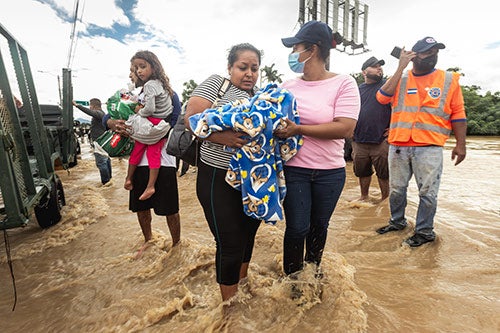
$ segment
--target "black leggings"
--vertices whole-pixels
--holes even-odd
[[[216,242],[216,275],[218,283],[224,285],[233,285],[238,283],[241,265],[250,261],[253,249],[255,236],[261,221],[251,218],[244,213],[242,201],[241,192],[236,190],[226,183],[225,178],[226,170],[211,167],[200,161],[198,165],[197,188],[197,196],[204,210],[205,216]]]

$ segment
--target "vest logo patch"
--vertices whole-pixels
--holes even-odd
[[[411,89],[407,89],[407,94],[410,95],[417,94],[417,89],[415,88],[409,88]]]
[[[438,87],[434,87],[429,89],[428,94],[431,98],[436,99],[440,97],[441,95],[441,89]]]

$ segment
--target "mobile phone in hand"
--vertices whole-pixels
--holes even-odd
[[[399,47],[395,46],[390,54],[394,57],[399,59],[401,54],[402,49]]]

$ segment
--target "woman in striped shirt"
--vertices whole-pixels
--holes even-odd
[[[225,177],[232,154],[223,147],[240,148],[248,141],[241,137],[245,134],[231,130],[213,133],[202,142],[197,180],[197,195],[212,233],[216,242],[216,277],[219,284],[223,301],[227,300],[236,294],[239,285],[247,282],[247,272],[253,249],[255,235],[261,221],[252,218],[244,214],[241,193],[225,182]],[[261,52],[251,44],[246,43],[233,46],[229,53],[227,66],[230,84],[222,97],[218,100],[218,94],[225,80],[221,75],[212,75],[199,85],[193,92],[188,102],[184,123],[189,124],[188,118],[193,114],[200,113],[213,106],[220,106],[244,98],[250,98],[255,94],[261,59]]]

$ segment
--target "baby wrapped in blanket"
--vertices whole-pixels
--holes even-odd
[[[298,124],[299,118],[295,99],[291,93],[285,89],[278,88],[276,84],[269,84],[264,88],[260,90],[249,100],[242,100],[224,105],[218,108],[208,109],[189,118],[190,126],[198,137],[205,138],[215,131],[222,131],[228,129],[246,133],[249,142],[239,149],[226,148],[234,152],[226,176],[226,180],[232,187],[241,191],[244,209],[246,214],[254,218],[272,222],[283,219],[282,203],[286,193],[286,188],[282,164],[294,156],[302,145],[302,137],[298,135],[284,139],[273,136],[273,131],[286,125],[284,119],[288,118]]]

